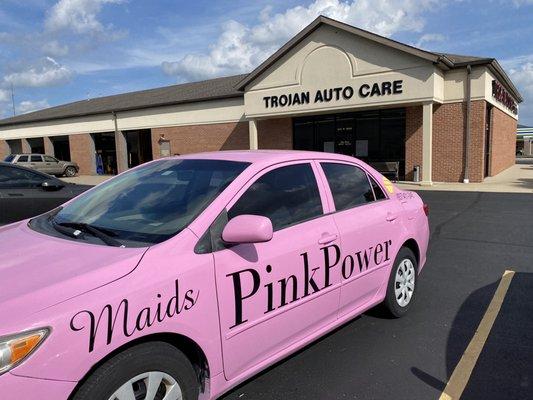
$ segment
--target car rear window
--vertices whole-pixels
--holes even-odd
[[[320,163],[323,169],[333,196],[335,207],[337,211],[345,210],[360,205],[375,201],[374,193],[370,185],[368,177],[365,171],[356,166],[352,165],[337,163]]]
[[[254,182],[228,212],[228,219],[245,214],[261,215],[267,217],[271,220],[274,230],[278,230],[324,214],[316,180],[310,164],[305,163],[281,167],[266,173]]]
[[[375,180],[371,175],[368,175],[371,182],[372,187],[374,191],[374,193],[376,200],[381,200],[386,199],[386,197],[381,187]]]

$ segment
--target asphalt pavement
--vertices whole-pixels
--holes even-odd
[[[378,309],[371,310],[231,391],[222,399],[438,399],[475,333],[494,295],[504,271],[516,271],[502,305],[461,398],[477,400],[498,399],[533,399],[533,199],[532,194],[420,191],[421,195],[430,207],[431,240],[427,263],[420,278],[415,301],[408,315],[401,319],[390,319]]]

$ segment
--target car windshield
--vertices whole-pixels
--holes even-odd
[[[11,154],[9,155],[6,157],[5,157],[4,161],[7,162],[11,162],[15,157],[15,155]]]
[[[130,171],[102,184],[63,207],[53,218],[53,223],[61,226],[89,225],[106,232],[122,243],[130,241],[148,245],[166,240],[183,229],[210,204],[213,199],[247,167],[249,163],[217,160],[187,159],[167,159],[154,162],[140,168]]]

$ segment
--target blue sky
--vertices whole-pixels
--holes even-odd
[[[533,126],[533,0],[326,0],[304,1],[287,0],[263,1],[225,0],[219,1],[120,0],[0,0],[0,117],[12,116],[11,85],[15,93],[16,114],[77,100],[215,77],[247,72],[267,57],[317,16],[322,14],[389,37],[430,50],[498,58],[525,98],[520,109],[520,123]]]

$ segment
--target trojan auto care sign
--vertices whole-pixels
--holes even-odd
[[[264,105],[266,109],[278,108],[308,104],[312,103],[317,104],[340,101],[343,100],[349,100],[356,96],[362,99],[373,97],[403,94],[403,80],[395,80],[393,81],[387,81],[379,83],[365,83],[356,88],[349,86],[321,89],[314,92],[306,91],[296,92],[285,94],[263,97]]]
[[[518,108],[517,104],[513,98],[501,84],[498,81],[494,80],[492,82],[492,95],[495,99],[509,109],[515,116],[518,112]]]

